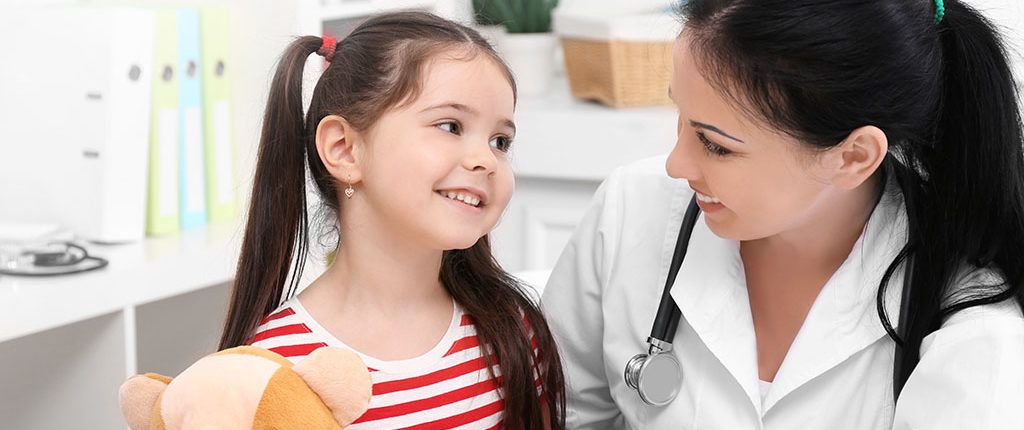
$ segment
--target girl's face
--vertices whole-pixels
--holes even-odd
[[[382,224],[391,226],[407,240],[421,242],[438,249],[462,249],[470,247],[493,228],[510,199],[515,185],[508,156],[515,129],[513,121],[514,99],[512,88],[502,70],[483,54],[470,56],[442,55],[426,64],[421,93],[417,99],[384,114],[367,134],[367,155],[361,164],[362,175],[361,192]]]
[[[735,103],[719,94],[705,79],[698,69],[690,48],[688,36],[684,34],[677,40],[674,50],[674,66],[670,93],[679,111],[676,144],[667,161],[667,173],[674,178],[685,178],[696,192],[708,226],[719,237],[736,240],[755,240],[795,229],[808,223],[815,213],[825,205],[833,188],[828,179],[832,173],[819,156],[791,138],[775,131],[760,121],[751,120],[734,107]]]

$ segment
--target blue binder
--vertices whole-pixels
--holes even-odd
[[[200,18],[198,9],[184,8],[177,11],[178,31],[179,110],[180,139],[179,152],[180,180],[179,195],[181,227],[184,229],[204,225],[206,221],[205,175],[201,77],[202,73],[200,61]]]

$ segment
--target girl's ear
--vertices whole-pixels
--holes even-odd
[[[831,182],[840,188],[849,190],[855,188],[872,176],[882,163],[888,151],[888,142],[885,133],[880,129],[874,126],[863,126],[853,131],[838,145],[829,151],[830,165],[834,168]]]
[[[337,115],[328,115],[321,120],[317,127],[315,139],[318,154],[328,172],[339,181],[352,184],[358,183],[361,179],[360,163],[362,147],[359,134],[347,120]]]

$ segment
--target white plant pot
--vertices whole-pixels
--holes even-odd
[[[499,52],[508,64],[515,78],[519,97],[531,98],[541,96],[547,93],[550,88],[555,72],[555,49],[557,45],[557,40],[553,33],[510,33],[502,36],[498,48]]]
[[[493,48],[498,49],[499,44],[507,33],[506,27],[503,25],[480,25],[478,24],[473,26],[486,41],[490,43]]]

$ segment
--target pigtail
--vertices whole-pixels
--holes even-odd
[[[565,402],[564,379],[560,357],[549,327],[540,309],[520,281],[501,269],[492,255],[488,237],[484,236],[473,246],[467,249],[446,251],[442,260],[440,279],[453,298],[464,307],[467,314],[471,316],[482,345],[488,345],[484,350],[484,359],[488,369],[497,363],[501,370],[500,379],[492,375],[504,389],[504,428],[519,430],[542,428],[546,424],[553,430],[565,429]],[[541,390],[540,400],[531,396]],[[544,418],[544,408],[550,413]]]
[[[999,302],[1011,298],[1024,305],[1024,263],[1024,154],[1017,92],[1005,48],[994,25],[968,4],[946,0],[944,16],[938,26],[943,57],[942,86],[934,144],[923,146],[919,159],[926,174],[923,197],[918,203],[907,199],[908,209],[914,205],[920,210],[908,211],[911,227],[917,226],[917,235],[911,230],[912,266],[905,302],[913,303],[901,312],[899,329],[903,351],[901,362],[896,363],[897,391],[902,387],[919,359],[919,351],[923,338],[940,327],[945,318],[960,310],[975,306]],[[963,264],[999,269],[1003,284],[983,283],[966,287],[956,285]]]
[[[289,296],[301,274],[305,254],[308,246],[305,174],[306,140],[309,136],[305,128],[302,101],[302,75],[306,58],[321,47],[321,37],[306,36],[294,41],[286,50],[279,63],[272,83],[265,113],[247,222],[227,318],[219,347],[223,349],[244,344],[263,316],[267,315],[279,306],[290,271],[293,256],[299,256],[289,287]]]

